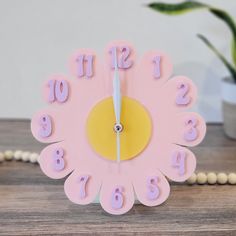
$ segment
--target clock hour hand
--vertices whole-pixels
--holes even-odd
[[[117,56],[116,49],[114,54],[115,58],[115,66],[114,70],[113,87],[113,102],[115,115],[116,121],[116,125],[115,123],[114,129],[116,133],[116,138],[117,156],[117,162],[120,162],[120,133],[122,130],[122,126],[120,122],[121,110],[121,99],[120,82],[118,70],[117,60]]]

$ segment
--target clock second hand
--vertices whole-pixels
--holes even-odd
[[[117,57],[117,53],[115,49],[114,57],[115,61],[114,75],[113,84],[113,102],[115,114],[116,120],[115,128],[116,136],[116,146],[117,152],[116,150],[117,158],[117,162],[120,162],[120,133],[122,130],[122,126],[120,122],[121,108],[121,96],[120,85],[120,81],[118,73]]]

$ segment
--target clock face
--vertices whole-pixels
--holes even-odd
[[[93,202],[99,193],[101,204],[104,210],[112,214],[123,214],[132,208],[136,195],[138,200],[146,206],[155,206],[160,204],[168,198],[170,187],[165,176],[174,181],[181,182],[190,177],[195,170],[196,162],[194,155],[186,146],[195,146],[201,142],[204,137],[206,130],[205,121],[196,113],[185,111],[193,106],[196,99],[197,91],[192,81],[185,76],[177,76],[170,79],[172,71],[172,66],[168,56],[159,51],[154,50],[146,53],[141,59],[137,58],[134,47],[130,43],[123,41],[116,41],[109,44],[105,50],[103,59],[90,49],[79,49],[71,58],[69,62],[70,78],[63,75],[52,75],[45,83],[43,87],[43,96],[49,106],[35,114],[32,120],[31,126],[34,137],[43,143],[51,143],[40,153],[40,167],[45,174],[52,178],[58,179],[69,175],[65,183],[65,193],[72,202],[84,205]]]
[[[148,144],[151,137],[152,126],[150,117],[147,110],[137,101],[128,97],[123,97],[121,105],[122,109],[121,118],[122,130],[120,133],[120,149],[121,161],[128,160],[137,156]],[[87,124],[87,129],[88,139],[92,147],[100,156],[109,160],[117,161],[117,153],[116,134],[114,129],[114,125],[116,122],[113,105],[113,101],[111,97],[101,101],[93,107],[88,117]]]

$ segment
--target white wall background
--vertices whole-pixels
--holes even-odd
[[[86,47],[95,48],[100,54],[108,42],[115,39],[126,39],[134,43],[140,54],[149,49],[160,49],[170,55],[174,64],[175,74],[184,74],[192,78],[198,86],[200,94],[198,103],[193,110],[199,111],[208,121],[221,121],[220,100],[220,79],[228,74],[225,68],[196,36],[197,32],[207,36],[229,59],[230,55],[230,40],[231,36],[229,31],[222,22],[215,18],[206,11],[200,11],[177,17],[171,17],[159,14],[144,6],[153,0],[86,0],[0,0],[0,118],[30,118],[35,111],[45,105],[40,90],[42,83],[48,76],[54,73],[68,74],[67,62],[68,58],[77,48]],[[204,0],[210,4],[224,8],[236,17],[236,0]]]

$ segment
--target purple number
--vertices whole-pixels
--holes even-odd
[[[122,208],[124,202],[123,191],[123,187],[121,186],[117,186],[119,187],[116,187],[112,193],[112,199],[111,204],[113,209],[118,209]]]
[[[185,174],[185,165],[186,157],[186,153],[182,151],[177,151],[173,153],[172,160],[172,166],[179,169],[179,175],[181,175],[181,176]]]
[[[196,140],[196,139],[198,136],[198,132],[196,127],[197,125],[197,119],[193,117],[189,119],[188,119],[186,123],[187,126],[189,127],[187,132],[184,135],[184,139],[187,141],[192,141]]]
[[[45,138],[50,136],[52,132],[52,122],[50,116],[46,115],[44,115],[40,117],[39,122],[40,127],[39,134],[42,138]]]
[[[187,97],[187,95],[189,91],[189,85],[185,83],[181,83],[178,87],[178,91],[179,91],[176,98],[176,104],[179,105],[188,105],[190,103],[191,99],[188,95]]]
[[[86,76],[84,77],[89,78],[93,76],[93,59],[94,59],[93,55],[79,55],[77,59],[78,67],[78,77],[81,77]],[[84,68],[86,65],[86,70],[84,70]]]
[[[161,74],[160,76],[160,67],[161,57],[159,56],[155,56],[153,59],[154,65],[155,63],[154,68],[154,78],[158,78],[156,79],[160,78]]]
[[[54,102],[55,100],[55,80],[49,80],[48,84],[49,88],[49,94],[48,101],[50,102]]]
[[[54,150],[53,157],[53,166],[54,170],[59,171],[63,170],[65,166],[64,157],[63,159],[64,153],[64,152],[62,148],[57,148],[59,149]]]
[[[80,190],[79,195],[80,199],[84,199],[87,195],[86,190],[86,186],[88,181],[90,177],[89,175],[81,175],[80,177],[79,175]]]
[[[68,85],[67,81],[63,80],[50,80],[48,84],[49,86],[49,94],[48,101],[50,102],[54,102],[55,100],[55,98],[58,102],[62,102],[61,103],[66,101],[68,97]]]
[[[120,53],[121,52],[120,58],[117,58],[118,68],[123,69],[127,69],[131,67],[132,65],[132,61],[127,59],[129,58],[131,52],[130,48],[126,46],[124,46],[119,48]],[[118,51],[117,46],[116,48],[115,46],[110,49],[111,57],[112,57],[111,59],[111,63],[113,70],[115,67],[115,55],[118,55],[114,52],[117,51]]]
[[[150,200],[155,200],[159,197],[160,193],[159,187],[157,186],[158,178],[157,176],[152,176],[148,178],[147,181],[147,198]]]

